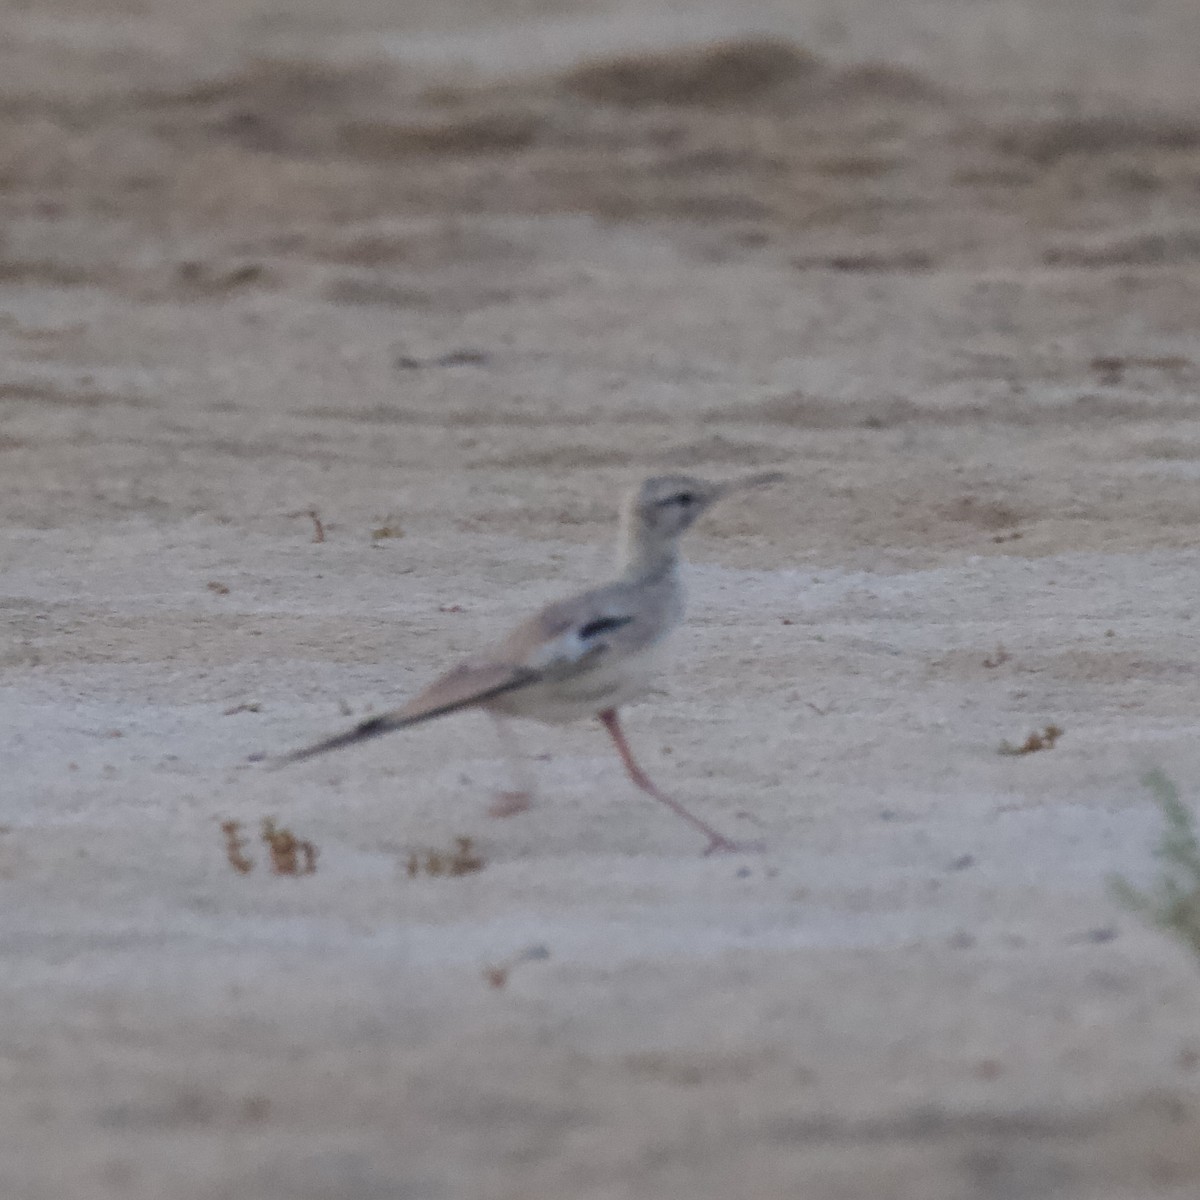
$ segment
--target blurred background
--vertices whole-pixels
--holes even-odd
[[[1146,757],[1188,785],[1198,777],[1194,617],[1200,494],[1200,3],[1171,0],[0,0],[0,714],[7,759],[0,825],[0,1115],[2,1200],[566,1200],[1150,1200],[1193,1200],[1200,1186],[1195,966],[1110,902],[1110,874],[1145,880],[1158,825],[1137,781]],[[587,728],[533,741],[550,799],[526,820],[481,816],[500,758],[469,724],[439,723],[396,747],[293,775],[247,770],[246,756],[290,748],[397,699],[533,605],[607,570],[616,498],[632,477],[666,468],[717,476],[781,468],[788,486],[713,514],[691,538],[696,601],[674,682],[634,723],[650,764],[721,828],[773,843],[763,864],[709,862],[627,788]],[[319,847],[315,874],[287,880],[227,858],[218,822],[267,816]],[[452,879],[409,876],[412,854],[469,833],[485,868]],[[1067,732],[1045,754],[997,754],[1050,722]]]
[[[1047,0],[828,0],[727,3],[572,3],[217,0],[199,7],[159,0],[6,0],[1,64],[4,209],[10,257],[36,242],[36,218],[98,216],[158,226],[164,234],[394,217],[588,214],[611,220],[682,220],[737,227],[743,247],[765,232],[807,264],[878,254],[880,267],[1026,264],[1100,255],[1187,257],[1185,220],[1196,189],[1199,12],[1188,0]],[[1168,239],[1102,248],[1087,236],[1115,224]]]

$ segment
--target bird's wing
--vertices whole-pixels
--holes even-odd
[[[476,707],[502,695],[544,681],[557,681],[585,672],[615,652],[631,649],[639,639],[630,635],[638,621],[620,586],[609,586],[549,606],[512,631],[492,656],[468,661],[435,680],[402,707],[364,721],[349,730],[279,758],[274,764],[280,766],[300,761],[467,708]]]
[[[540,679],[564,679],[591,669],[600,662],[630,651],[643,641],[640,630],[644,622],[622,585],[611,585],[548,606],[512,631],[499,648],[499,657],[534,670]]]

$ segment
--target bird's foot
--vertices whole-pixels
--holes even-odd
[[[767,843],[763,841],[735,841],[720,835],[714,835],[703,853],[705,857],[716,854],[733,853],[752,854],[765,853],[767,849]]]
[[[503,791],[497,793],[486,811],[488,815],[494,818],[507,818],[529,810],[533,805],[533,796],[527,791]]]

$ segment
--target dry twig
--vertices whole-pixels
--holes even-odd
[[[485,967],[482,973],[489,986],[499,990],[504,988],[513,969],[525,962],[549,959],[550,951],[545,945],[537,944],[528,947],[498,965]]]

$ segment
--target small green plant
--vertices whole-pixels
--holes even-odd
[[[1166,827],[1156,852],[1163,866],[1153,888],[1148,891],[1139,890],[1122,878],[1115,879],[1112,885],[1115,896],[1126,908],[1183,942],[1200,958],[1200,839],[1197,835],[1194,816],[1180,798],[1176,786],[1161,770],[1156,769],[1145,775],[1142,782],[1150,790],[1164,817]]]

